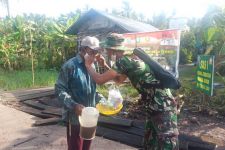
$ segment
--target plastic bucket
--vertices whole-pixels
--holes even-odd
[[[96,108],[92,107],[85,107],[82,111],[82,113],[80,117],[79,115],[80,129],[80,137],[86,140],[90,140],[94,138],[95,136],[97,125],[99,115],[99,111]]]

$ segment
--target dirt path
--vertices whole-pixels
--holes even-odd
[[[178,124],[179,132],[188,135],[193,135],[200,138],[204,141],[216,144],[218,146],[215,150],[225,150],[225,116],[213,115],[209,115],[199,112],[194,112],[190,109],[185,108],[187,109],[182,109],[181,113],[178,116]],[[121,116],[126,118],[144,120],[145,116],[145,114],[143,111],[143,106],[140,105],[139,106],[137,102],[124,102],[125,106],[126,104],[126,109],[123,111],[127,112],[126,114],[122,114]]]
[[[3,150],[67,150],[66,136],[66,131],[65,127],[60,126],[56,125],[48,126],[36,127],[32,127],[32,123],[38,118],[10,107],[0,104],[0,115],[1,113],[0,120],[1,120],[0,127],[0,149]],[[136,150],[136,149],[126,145],[116,142],[105,139],[101,137],[96,137],[93,141],[91,150],[96,150]]]
[[[217,144],[217,146],[218,146],[216,150],[225,150],[225,118],[222,116],[211,116],[205,115],[199,112],[194,113],[187,110],[184,110],[180,116],[178,124],[179,129],[180,133],[183,133],[196,136],[201,138],[202,140],[213,143]]]

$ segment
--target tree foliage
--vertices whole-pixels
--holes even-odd
[[[0,67],[8,69],[25,69],[30,68],[31,64],[31,44],[34,57],[34,64],[36,68],[58,68],[66,60],[74,55],[76,44],[76,36],[69,36],[64,34],[65,30],[78,19],[81,10],[78,9],[75,13],[60,16],[58,19],[50,18],[40,15],[25,15],[12,18],[7,17],[1,20],[0,21]],[[195,62],[198,54],[208,54],[217,56],[216,62],[218,67],[223,66],[224,63],[219,56],[225,55],[225,9],[211,5],[205,15],[202,19],[197,19],[193,18],[188,20],[189,31],[182,32],[181,36],[180,51],[180,63],[188,63]],[[146,18],[144,14],[138,13],[133,9],[127,1],[123,1],[122,10],[113,9],[111,13],[117,16],[121,16],[148,23],[160,29],[167,29],[168,27],[169,17],[163,12],[159,14],[155,15],[151,18]],[[4,5],[8,4],[6,0],[0,0]],[[89,10],[88,4],[84,10]],[[225,72],[223,68],[221,72]]]
[[[14,18],[7,17],[1,20],[0,21],[0,67],[7,69],[26,69],[30,68],[31,64],[31,49],[34,57],[34,64],[36,68],[58,68],[65,60],[74,55],[75,51],[76,43],[76,36],[70,36],[64,34],[65,30],[74,22],[79,18],[79,14],[73,14],[63,15],[56,19],[52,18],[48,18],[44,16],[31,14],[29,15],[18,16]]]

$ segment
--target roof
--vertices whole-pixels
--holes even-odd
[[[144,23],[130,19],[123,17],[119,17],[108,14],[104,12],[97,11],[97,10],[92,9],[78,19],[71,27],[67,29],[66,34],[77,34],[79,33],[79,29],[83,26],[85,22],[92,19],[93,20],[99,16],[104,18],[112,22],[124,32],[122,33],[137,32],[146,32],[157,31],[159,30],[155,27],[149,24]]]

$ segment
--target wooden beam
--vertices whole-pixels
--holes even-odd
[[[51,97],[47,97],[39,98],[38,101],[43,104],[46,105],[54,107],[61,108],[63,107],[63,105],[58,99],[55,95],[54,98],[52,95]]]
[[[98,126],[114,130],[118,131],[122,131],[122,132],[134,135],[141,136],[143,137],[144,135],[144,131],[145,130],[134,127],[120,126],[113,125],[109,124],[102,124],[98,125]]]
[[[47,110],[51,109],[55,109],[55,107],[53,107],[46,105],[42,104],[35,100],[25,100],[27,101],[23,101],[23,103],[33,108],[39,109],[42,110],[48,109]]]
[[[61,118],[57,118],[53,117],[55,118],[42,119],[36,120],[34,124],[32,125],[35,126],[41,126],[52,125],[56,124],[61,121]]]
[[[132,146],[139,148],[141,148],[142,147],[143,137],[135,135],[130,134],[123,132],[119,131],[106,128],[102,127],[97,127],[97,131],[96,132],[97,136],[101,136],[108,139],[121,142],[122,143]]]
[[[137,128],[142,129],[144,130],[145,128],[145,121],[133,120],[132,125],[133,126]]]
[[[31,89],[27,89],[17,90],[4,92],[3,95],[6,94],[7,95],[8,94],[12,94],[16,96],[29,95],[29,94],[40,93],[48,91],[53,91],[54,89],[54,87],[44,87],[46,88],[41,88]]]
[[[132,120],[119,118],[118,117],[114,117],[108,116],[108,117],[100,115],[98,119],[98,123],[103,124],[108,124],[112,125],[123,126],[130,127],[132,124]]]
[[[51,114],[49,115],[60,116],[58,117],[62,116],[62,109],[60,108],[53,108],[55,109],[51,108],[53,109],[47,109],[42,111],[43,114]]]
[[[38,93],[27,95],[25,95],[17,97],[18,96],[9,97],[5,96],[7,97],[2,96],[1,98],[5,100],[12,101],[19,101],[19,102],[31,99],[40,98],[42,97],[54,95],[56,93],[53,91],[47,91],[49,92]]]
[[[17,108],[15,108],[21,111],[25,112],[34,116],[36,116],[42,118],[49,118],[56,117],[54,115],[44,114],[40,112],[42,111],[26,106],[22,106]]]
[[[183,134],[181,134],[177,137],[179,138],[179,143],[181,144],[185,144],[181,146],[184,147],[188,147],[188,150],[214,150],[216,148],[216,144],[207,142],[202,140],[201,138],[195,136]]]

